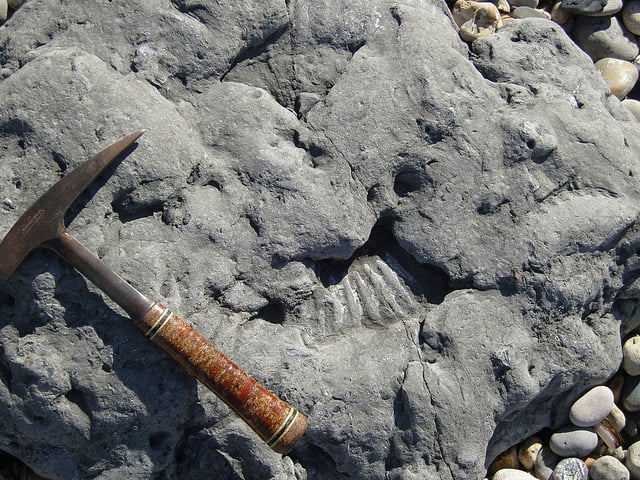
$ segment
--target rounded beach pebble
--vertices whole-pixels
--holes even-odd
[[[585,462],[578,458],[565,458],[557,464],[553,472],[553,480],[587,480],[589,476],[589,470]]]
[[[571,422],[575,425],[581,427],[590,427],[598,424],[609,415],[614,406],[614,396],[612,390],[605,386],[598,386],[593,388],[575,401],[571,407],[569,414]]]
[[[640,375],[640,335],[636,335],[628,339],[624,342],[622,351],[623,355],[623,368],[626,373],[632,376],[636,376]]]
[[[616,14],[623,9],[623,0],[609,0],[605,6],[603,7],[602,11],[588,14],[586,15],[590,16],[611,16]]]
[[[607,4],[607,0],[561,0],[562,9],[568,12],[579,15],[586,15],[601,12]]]
[[[624,107],[630,111],[639,122],[640,120],[640,101],[632,99],[626,99],[621,102],[621,103]]]
[[[597,447],[598,441],[598,435],[591,429],[570,426],[560,429],[550,437],[549,445],[552,451],[561,457],[585,457]]]
[[[626,28],[632,33],[636,35],[640,35],[640,0],[631,0],[624,3],[624,6],[622,12],[622,16],[623,22]]]
[[[629,480],[630,474],[627,468],[619,460],[612,456],[607,455],[599,458],[594,461],[589,470],[591,480]]]
[[[591,57],[594,62],[604,57],[616,58],[631,61],[635,59],[639,52],[639,48],[635,37],[626,29],[622,23],[616,16],[610,17],[596,17],[578,16],[575,21],[572,33],[574,42]]]
[[[595,63],[595,67],[599,72],[612,93],[620,99],[625,98],[628,93],[632,90],[638,80],[638,70],[633,63],[623,60],[612,58],[604,58],[599,60]]]
[[[536,480],[536,478],[525,471],[521,470],[508,468],[509,469],[504,469],[498,470],[492,478],[492,480]]]
[[[628,448],[627,455],[625,461],[625,465],[629,471],[632,477],[640,478],[640,442],[636,442]]]
[[[518,451],[518,459],[522,465],[526,470],[530,470],[534,468],[534,463],[537,457],[539,452],[543,448],[542,442],[540,438],[536,436],[532,436],[527,439],[519,446]]]
[[[535,476],[541,480],[549,480],[553,474],[553,470],[560,460],[560,458],[547,447],[543,446],[540,450],[535,460],[534,465]]]

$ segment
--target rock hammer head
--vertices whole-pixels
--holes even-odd
[[[0,278],[7,280],[14,271],[30,251],[60,236],[64,229],[64,219],[67,209],[94,179],[140,137],[145,131],[136,131],[107,148],[74,169],[55,184],[45,193],[22,215],[4,238],[0,244]]]

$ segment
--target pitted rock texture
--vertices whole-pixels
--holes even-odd
[[[621,360],[621,334],[639,325],[638,304],[639,124],[607,90],[588,57],[555,24],[538,18],[515,21],[466,49],[444,4],[436,1],[357,1],[173,2],[29,0],[0,29],[0,146],[0,227],[4,233],[48,186],[93,153],[135,129],[147,129],[135,150],[80,197],[69,213],[70,230],[108,265],[149,296],[171,306],[242,367],[310,417],[309,433],[287,458],[273,453],[224,405],[143,338],[121,311],[69,266],[47,251],[33,252],[0,290],[0,448],[26,461],[38,473],[51,478],[209,478],[213,470],[222,478],[396,479],[477,479],[496,455],[540,429],[565,423],[572,401],[616,371]]]

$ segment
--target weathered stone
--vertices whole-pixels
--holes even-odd
[[[626,424],[626,417],[624,412],[615,404],[608,417],[612,423],[615,428],[617,428],[621,433],[624,429]]]
[[[615,15],[620,12],[623,8],[623,0],[608,0],[606,4],[601,11],[594,12],[590,13],[584,13],[581,15],[592,16],[611,16]]]
[[[603,58],[608,57],[631,61],[638,55],[639,50],[636,38],[631,34],[617,17],[592,17],[582,16],[576,18],[572,30],[572,37],[577,44],[591,57],[594,62]]]
[[[631,476],[634,478],[640,477],[640,442],[635,442],[628,448],[626,457],[624,462],[626,467],[629,471]]]
[[[640,101],[633,99],[625,99],[620,103],[631,112],[638,121],[640,121]]]
[[[561,5],[564,10],[575,14],[582,15],[593,13],[601,12],[607,4],[609,0],[561,0]]]
[[[614,457],[607,455],[596,459],[589,469],[589,477],[593,480],[629,480],[630,474],[624,464]]]
[[[554,468],[562,458],[557,455],[547,446],[543,446],[535,460],[534,465],[534,469],[536,477],[541,480],[548,480],[552,478]]]
[[[556,2],[553,6],[550,13],[551,19],[563,27],[568,28],[572,23],[573,18],[574,14],[563,9],[561,2]]]
[[[537,8],[539,3],[539,0],[512,0],[508,3],[513,7],[519,7],[523,6],[531,8]]]
[[[550,19],[550,14],[543,10],[529,7],[525,6],[519,6],[514,9],[512,13],[514,17],[522,19],[527,18],[537,18]]]
[[[640,35],[640,0],[630,0],[624,3],[622,12],[622,16],[623,22],[625,26],[629,31],[635,35]]]
[[[587,480],[589,476],[589,471],[585,463],[580,458],[565,458],[558,463],[555,468],[553,474],[553,480]]]
[[[527,439],[521,443],[518,449],[518,458],[523,467],[527,470],[532,470],[534,467],[535,460],[543,446],[542,441],[538,436],[532,436]]]
[[[634,336],[626,340],[623,345],[623,362],[622,366],[626,373],[632,376],[636,376],[640,375],[640,335],[634,335]]]
[[[0,31],[2,79],[0,86],[0,230],[3,234],[43,190],[80,162],[132,129],[147,128],[136,149],[73,206],[69,228],[103,261],[145,293],[171,306],[244,368],[311,417],[307,436],[288,458],[273,453],[215,397],[151,345],[106,298],[62,260],[44,250],[29,256],[10,280],[0,282],[0,446],[51,478],[212,478],[279,478],[356,479],[399,478],[478,479],[497,454],[567,415],[578,394],[609,379],[621,361],[620,333],[633,328],[639,212],[637,122],[606,90],[592,63],[553,22],[535,18],[516,21],[471,44],[471,56],[441,2],[306,2],[155,2],[132,0],[128,2],[27,2]]]

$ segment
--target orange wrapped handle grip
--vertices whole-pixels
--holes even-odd
[[[290,450],[306,429],[308,424],[307,418],[291,406],[272,393],[241,369],[201,335],[178,317],[169,309],[156,302],[144,315],[138,326],[149,338],[221,399],[245,421],[274,451],[283,454]]]

